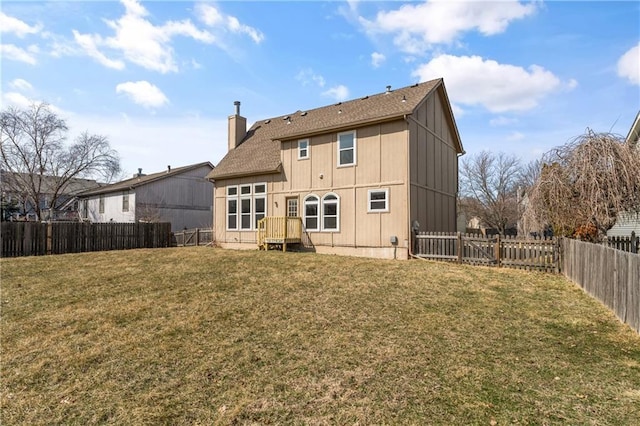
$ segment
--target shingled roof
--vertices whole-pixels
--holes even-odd
[[[393,120],[412,113],[426,98],[434,90],[443,83],[441,78],[430,81],[334,104],[306,111],[300,111],[258,121],[250,128],[241,143],[227,154],[206,178],[217,179],[273,173],[279,172],[281,167],[280,150],[281,141],[301,138],[329,132],[349,129],[373,123]]]
[[[114,192],[130,190],[140,186],[146,184],[172,176],[173,176],[208,165],[213,169],[213,165],[209,162],[202,162],[196,164],[180,167],[164,170],[166,171],[151,174],[138,176],[95,189],[82,192],[78,196],[83,197]]]

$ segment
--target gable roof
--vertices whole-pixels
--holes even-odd
[[[640,141],[640,110],[636,116],[634,121],[625,139],[626,143],[634,145]]]
[[[338,103],[306,111],[300,111],[258,121],[250,128],[240,144],[234,150],[229,151],[207,178],[216,179],[274,173],[279,172],[281,167],[280,146],[281,141],[303,138],[332,131],[345,130],[363,126],[368,124],[394,120],[413,113],[436,88],[442,87],[446,105],[448,101],[442,78],[430,81],[348,101]],[[461,152],[462,148],[456,129],[455,136]],[[449,114],[453,117],[449,106]]]
[[[42,194],[51,194],[58,185],[61,179],[60,177],[45,175],[32,175],[25,173],[10,172],[5,170],[0,170],[0,186],[4,192],[13,192],[20,189],[24,185],[33,179],[35,185],[40,185]],[[69,195],[71,196],[84,191],[98,188],[107,184],[100,183],[93,179],[77,178],[71,178],[63,187],[59,195]]]
[[[138,176],[99,188],[82,192],[77,196],[84,197],[120,191],[131,190],[143,185],[170,177],[178,175],[188,171],[197,169],[204,166],[208,166],[212,169],[215,167],[209,162],[202,162],[196,164],[174,168],[168,170],[147,175]]]

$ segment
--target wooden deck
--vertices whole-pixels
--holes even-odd
[[[302,241],[302,219],[299,217],[266,217],[258,221],[257,240],[259,249],[266,250],[274,246],[281,247],[283,251],[287,251],[287,244],[300,244]]]

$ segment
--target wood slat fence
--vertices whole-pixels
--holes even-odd
[[[144,248],[158,248],[171,246],[171,223],[90,223],[68,222],[39,223],[33,222],[1,222],[1,257],[10,257],[84,252]]]
[[[574,282],[613,311],[619,319],[633,328],[636,332],[640,333],[640,254],[630,253],[596,244],[569,239],[563,239],[563,272],[565,276]]]
[[[213,229],[210,228],[206,229],[196,228],[194,229],[186,229],[182,231],[174,232],[174,244],[179,247],[189,246],[193,246],[208,245],[213,243],[214,239],[214,234]]]
[[[607,237],[604,243],[607,247],[615,248],[615,249],[624,251],[632,253],[640,253],[640,236],[636,236],[635,232],[632,232],[629,237]]]
[[[474,234],[450,233],[425,233],[415,234],[413,244],[413,253],[416,257],[457,262],[476,265],[482,265],[551,272],[558,272],[560,251],[557,239],[534,238],[522,239],[499,236],[485,237]]]

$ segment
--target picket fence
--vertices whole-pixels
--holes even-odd
[[[559,272],[560,262],[559,263],[560,251],[558,240],[554,238],[535,238],[519,239],[515,237],[496,236],[486,237],[476,234],[450,233],[430,233],[425,232],[414,235],[412,250],[415,257],[478,265],[505,267],[528,270],[535,270],[549,272]]]

